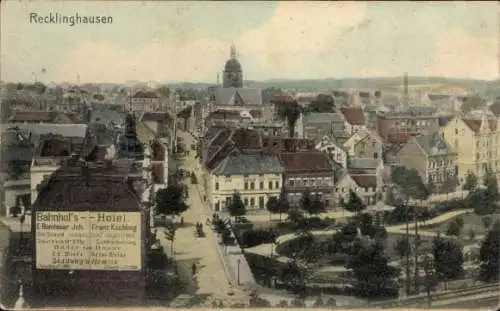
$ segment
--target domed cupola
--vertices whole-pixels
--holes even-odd
[[[242,67],[240,63],[236,57],[236,49],[234,45],[231,45],[230,52],[230,59],[226,61],[224,69],[223,78],[223,87],[228,88],[234,87],[235,88],[239,88],[243,87],[243,74]]]

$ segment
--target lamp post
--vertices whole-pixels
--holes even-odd
[[[241,263],[240,259],[237,259],[237,284],[240,285],[240,263]]]

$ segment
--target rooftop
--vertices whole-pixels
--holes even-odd
[[[306,173],[329,172],[333,173],[333,166],[328,157],[326,153],[321,152],[317,151],[304,151],[300,152],[291,152],[283,153],[279,156],[282,162],[286,173],[299,173],[303,172]]]
[[[234,152],[229,155],[217,165],[213,171],[214,174],[219,175],[233,175],[256,174],[281,174],[283,171],[283,167],[280,162],[278,156],[265,154],[259,152],[253,153]]]

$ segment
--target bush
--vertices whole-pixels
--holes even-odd
[[[291,307],[296,308],[304,308],[306,307],[305,302],[303,299],[297,299],[299,298],[295,299],[290,303],[290,305]]]
[[[256,246],[262,244],[269,243],[273,243],[275,240],[277,236],[275,232],[271,230],[249,230],[251,231],[246,231],[242,234],[240,242],[242,247],[246,248]]]
[[[451,236],[458,236],[460,235],[461,227],[456,221],[454,221],[450,223],[449,224],[446,231],[446,235]]]
[[[442,202],[436,205],[435,210],[438,214],[440,214],[455,210],[466,209],[470,207],[470,202],[468,198],[464,199],[456,199],[448,201]]]

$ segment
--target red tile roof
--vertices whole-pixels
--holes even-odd
[[[155,112],[147,112],[146,114],[145,112],[141,120],[142,121],[158,121],[156,122],[166,121],[170,118],[169,117],[167,113]]]
[[[10,121],[15,122],[51,122],[53,119],[53,113],[50,111],[18,111],[20,112],[15,112],[15,114],[11,117]]]
[[[412,136],[408,133],[398,132],[396,133],[389,133],[387,137],[387,142],[393,144],[399,144],[406,143]]]
[[[310,173],[329,172],[333,173],[333,167],[331,162],[326,154],[322,152],[312,151],[306,151],[302,152],[297,152],[283,153],[279,156],[284,166],[286,173]]]
[[[157,94],[155,92],[149,91],[139,91],[135,93],[133,97],[136,98],[146,98],[153,99],[158,98]]]
[[[68,113],[53,111],[17,111],[10,119],[9,121],[14,122],[46,122],[50,123],[54,122],[58,118],[63,120],[62,124],[63,123],[83,123],[83,121],[78,119],[74,113]]]
[[[479,119],[465,119],[464,117],[463,121],[473,132],[478,133],[480,129],[482,121]],[[490,130],[492,131],[496,131],[497,127],[497,122],[494,120],[488,120]]]
[[[93,99],[100,101],[104,101],[105,97],[101,94],[94,94],[93,97]]]
[[[500,100],[496,100],[489,108],[496,117],[500,116]]]
[[[355,181],[358,186],[366,188],[367,187],[376,187],[377,185],[377,180],[375,175],[356,175],[350,174],[351,178]]]
[[[344,116],[347,122],[352,125],[364,125],[365,123],[365,119],[364,114],[362,109],[358,107],[341,107],[341,112]]]
[[[280,94],[278,95],[274,95],[273,99],[270,101],[273,103],[283,103],[294,102],[295,99],[290,95],[288,94]]]

